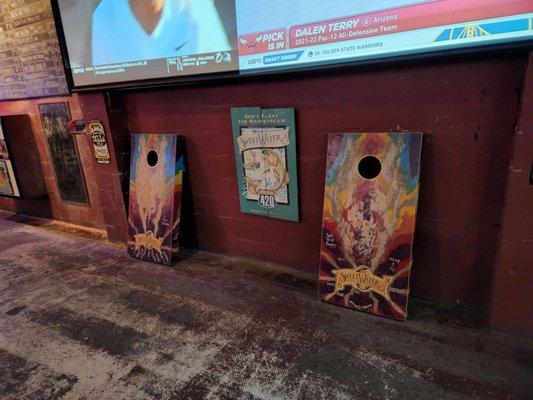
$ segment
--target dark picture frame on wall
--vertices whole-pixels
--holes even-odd
[[[82,167],[80,162],[79,153],[75,139],[68,129],[68,123],[71,118],[69,106],[67,102],[59,103],[44,103],[38,105],[41,122],[50,157],[58,191],[62,201],[68,203],[85,206],[89,206],[89,199]]]

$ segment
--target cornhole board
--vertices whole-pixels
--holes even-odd
[[[133,134],[132,139],[132,146],[130,170],[129,213],[128,240],[128,253],[133,257],[157,263],[168,265],[175,263],[178,257],[182,186],[184,170],[184,141],[177,134]]]
[[[319,295],[324,301],[369,313],[401,320],[406,320],[414,232],[418,200],[420,160],[422,133],[357,133],[353,134],[329,134],[328,141],[326,175],[319,275]]]

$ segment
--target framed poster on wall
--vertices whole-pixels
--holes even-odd
[[[232,120],[241,212],[294,221],[299,221],[297,172],[295,123],[294,116],[294,109],[264,109],[256,107],[254,108],[232,108]]]
[[[77,147],[73,135],[69,132],[68,123],[71,119],[69,110],[68,103],[48,103],[39,105],[39,111],[42,125],[56,179],[58,191],[63,201],[82,205],[88,205],[89,201],[82,169],[79,158]]]
[[[0,120],[0,195],[16,197],[21,197],[21,192],[16,177],[14,168],[10,154],[8,144],[3,132],[1,117]]]

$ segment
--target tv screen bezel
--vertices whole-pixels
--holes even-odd
[[[458,47],[452,45],[436,50],[416,51],[389,56],[334,61],[330,63],[321,62],[301,64],[294,66],[286,66],[275,68],[269,67],[243,71],[238,70],[230,72],[199,74],[155,78],[89,85],[75,85],[64,32],[58,0],[51,0],[52,10],[66,78],[70,93],[106,90],[127,89],[158,88],[168,86],[174,86],[209,83],[225,81],[238,81],[252,78],[289,76],[301,76],[306,73],[328,70],[338,71],[380,65],[387,65],[432,59],[438,60],[445,57],[466,55],[470,54],[477,55],[506,50],[533,50],[533,38],[499,43],[481,44],[477,43]]]

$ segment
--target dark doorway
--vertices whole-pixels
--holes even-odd
[[[29,115],[24,114],[20,115],[1,116],[0,121],[5,138],[8,145],[11,160],[17,181],[20,186],[21,197],[12,199],[14,205],[18,213],[45,218],[52,218],[52,213],[49,198],[44,179],[39,155],[36,144],[31,122]]]

